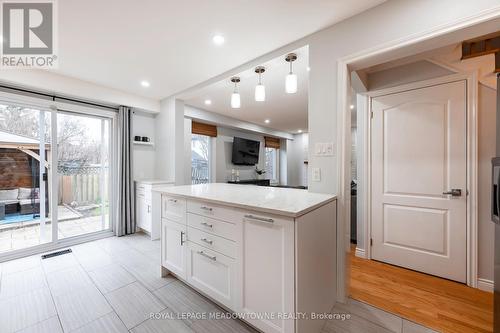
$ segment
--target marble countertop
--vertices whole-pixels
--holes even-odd
[[[200,200],[217,204],[227,205],[238,208],[248,209],[295,218],[305,214],[323,205],[336,199],[336,196],[327,194],[311,193],[306,190],[298,189],[282,188],[247,185],[243,185],[219,183],[213,183],[207,184],[165,187],[158,186],[154,191],[176,196]]]
[[[136,182],[149,185],[164,184],[174,184],[174,181],[165,180],[157,179],[138,179],[134,181]]]

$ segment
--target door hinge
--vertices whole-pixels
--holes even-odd
[[[374,115],[373,111],[370,111],[370,118],[373,119],[373,115]]]
[[[370,238],[370,246],[373,246],[373,240],[374,239]]]

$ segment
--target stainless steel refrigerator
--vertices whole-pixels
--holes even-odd
[[[496,132],[496,157],[492,161],[492,220],[495,224],[495,239],[494,270],[494,333],[500,333],[500,72],[497,76],[497,95]]]

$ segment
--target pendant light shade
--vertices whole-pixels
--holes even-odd
[[[291,94],[293,94],[297,92],[297,75],[293,73],[293,69],[292,64],[296,59],[297,61],[297,56],[295,53],[291,53],[286,56],[285,60],[290,63],[290,69],[289,73],[286,77],[285,85],[286,91],[286,93]]]
[[[259,66],[255,68],[255,72],[258,74],[259,78],[258,83],[255,88],[255,101],[256,101],[260,102],[265,101],[266,96],[265,93],[265,87],[262,83],[262,73],[266,72],[265,71],[265,67]]]
[[[259,101],[260,102],[265,101],[265,86],[261,84],[260,84],[255,87],[255,101]]]
[[[240,81],[240,78],[238,77],[232,77],[230,81],[234,83],[234,90],[231,96],[231,107],[235,109],[240,108],[241,106],[241,99],[240,95],[238,91],[237,85]]]
[[[231,96],[231,107],[234,108],[239,108],[241,107],[241,103],[240,94],[236,92],[232,92],[234,93]]]
[[[285,84],[286,88],[286,93],[291,94],[293,94],[297,92],[297,75],[292,73],[291,73],[286,76],[286,80]]]

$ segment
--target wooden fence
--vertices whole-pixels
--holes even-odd
[[[60,175],[59,180],[59,187],[58,204],[70,204],[76,201],[79,205],[84,204],[100,203],[101,197],[108,198],[109,182],[109,177],[107,171],[101,181],[101,174],[90,173],[66,175]],[[103,187],[104,193],[101,194],[101,185],[104,181]]]

